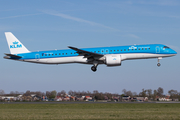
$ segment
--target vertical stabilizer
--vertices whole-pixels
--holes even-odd
[[[10,32],[5,32],[5,34],[7,41],[11,54],[26,53],[30,51],[15,37],[11,32]]]

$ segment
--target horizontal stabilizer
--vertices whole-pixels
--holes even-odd
[[[4,54],[13,58],[21,58],[23,57],[11,54],[6,54],[6,53]]]

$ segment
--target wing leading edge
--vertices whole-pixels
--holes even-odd
[[[103,57],[104,55],[96,53],[90,52],[85,50],[79,49],[74,47],[68,46],[69,48],[74,50],[77,51],[78,54],[81,55],[85,55],[83,56],[87,58],[94,57]]]

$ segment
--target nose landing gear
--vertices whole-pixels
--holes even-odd
[[[159,60],[163,58],[161,57],[158,58],[158,62],[157,66],[160,67],[161,65],[159,62],[161,61]]]

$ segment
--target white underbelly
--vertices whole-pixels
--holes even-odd
[[[174,56],[170,54],[158,54],[144,53],[133,53],[131,54],[121,54],[121,56],[122,60],[135,59],[145,59],[152,58],[165,57]]]
[[[84,56],[78,56],[74,57],[64,57],[52,58],[38,59],[28,59],[23,61],[30,62],[38,63],[47,64],[58,64],[73,63],[87,63],[88,62],[86,57],[85,59]]]
[[[62,57],[52,58],[36,59],[27,59],[22,61],[37,63],[48,64],[58,64],[73,63],[86,63],[84,64],[88,63],[88,59],[86,58],[83,57],[85,56],[77,56],[73,57]],[[123,61],[124,60],[139,59],[157,58],[160,57],[167,57],[174,56],[174,54],[158,54],[142,53],[131,53],[127,54],[117,54],[121,56],[121,60]]]

